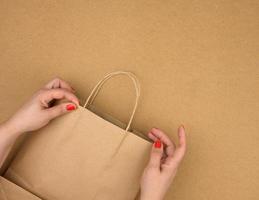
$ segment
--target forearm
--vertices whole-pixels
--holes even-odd
[[[2,166],[4,161],[8,155],[12,147],[16,140],[19,136],[21,133],[17,130],[16,130],[8,121],[1,124],[0,125],[0,167]]]

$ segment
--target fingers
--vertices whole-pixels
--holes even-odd
[[[67,89],[69,91],[74,93],[75,91],[70,85],[70,84],[63,80],[59,78],[56,78],[52,80],[43,87],[47,89],[60,88]]]
[[[186,148],[186,138],[185,131],[183,126],[180,126],[178,130],[179,145],[176,147],[173,141],[162,131],[156,128],[152,128],[150,132],[148,134],[149,138],[154,141],[159,140],[164,144],[164,150],[166,154],[165,156],[161,158],[161,166],[162,170],[167,169],[170,171],[178,166],[185,154]]]
[[[150,167],[152,167],[160,169],[161,164],[161,160],[163,156],[163,144],[160,140],[156,140],[158,141],[155,141],[152,147],[150,155],[150,159],[148,165]]]
[[[57,89],[49,89],[42,92],[39,96],[40,100],[45,107],[47,107],[48,103],[54,99],[67,99],[67,100],[72,102],[76,105],[79,106],[79,101],[77,97],[72,93],[66,89],[63,89],[59,88]]]
[[[154,141],[156,141],[158,139],[162,141],[165,145],[165,152],[167,156],[173,156],[174,151],[175,149],[175,145],[173,141],[162,131],[161,130],[156,128],[152,128],[150,132],[148,134],[149,138],[153,140]]]
[[[178,146],[173,157],[174,157],[175,160],[180,161],[181,161],[184,156],[184,155],[186,151],[186,137],[185,130],[183,126],[180,126],[178,130],[179,145]]]
[[[178,165],[180,163],[184,156],[186,151],[186,137],[185,130],[183,126],[180,126],[178,130],[179,145],[177,147],[172,157],[167,160],[167,163],[170,164],[174,164]]]
[[[49,118],[49,120],[51,120],[59,116],[76,109],[77,108],[75,104],[69,103],[64,103],[57,105],[47,109],[45,111]]]

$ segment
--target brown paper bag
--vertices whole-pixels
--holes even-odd
[[[0,177],[0,200],[39,200],[41,199],[28,192],[11,182],[2,177]]]
[[[19,152],[4,176],[44,199],[57,200],[103,199],[120,200],[131,200],[135,198],[139,190],[139,180],[148,159],[151,146],[150,142],[128,131],[137,107],[140,91],[139,84],[136,78],[132,73],[119,71],[107,75],[95,86],[83,107],[80,106],[77,110],[58,118],[54,120],[47,126],[32,135],[27,139]],[[133,81],[136,91],[136,99],[133,111],[126,129],[119,127],[104,119],[87,109],[92,103],[98,92],[106,81],[115,75],[125,75]]]

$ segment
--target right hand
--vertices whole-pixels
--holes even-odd
[[[75,110],[79,106],[79,102],[78,98],[74,95],[74,89],[66,82],[59,78],[55,78],[38,91],[18,110],[10,119],[6,121],[5,125],[10,133],[16,133],[17,136],[22,133],[36,130],[44,126],[50,122],[53,119],[57,117],[70,111]],[[66,99],[68,102],[53,106],[50,104],[57,99]]]
[[[148,133],[149,138],[153,140],[154,144],[151,151],[149,163],[145,169],[141,179],[141,195],[140,199],[143,200],[163,200],[163,199],[175,176],[179,165],[184,156],[186,149],[186,138],[185,131],[182,125],[178,130],[179,144],[177,148],[173,141],[164,133],[161,130],[154,128]]]
[[[12,146],[16,140],[18,136],[23,133],[33,131],[38,129],[46,125],[53,119],[64,114],[76,109],[79,105],[79,99],[75,96],[74,91],[70,85],[64,81],[60,79],[56,78],[48,83],[43,88],[38,91],[8,120],[2,124],[0,124],[0,167],[1,167]],[[63,103],[53,106],[52,107],[52,103],[57,99],[65,99],[70,102]]]

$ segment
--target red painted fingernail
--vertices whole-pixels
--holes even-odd
[[[67,110],[70,111],[75,110],[76,107],[72,104],[68,104],[66,107]]]
[[[154,143],[155,148],[161,148],[161,142],[162,141],[158,140]]]

